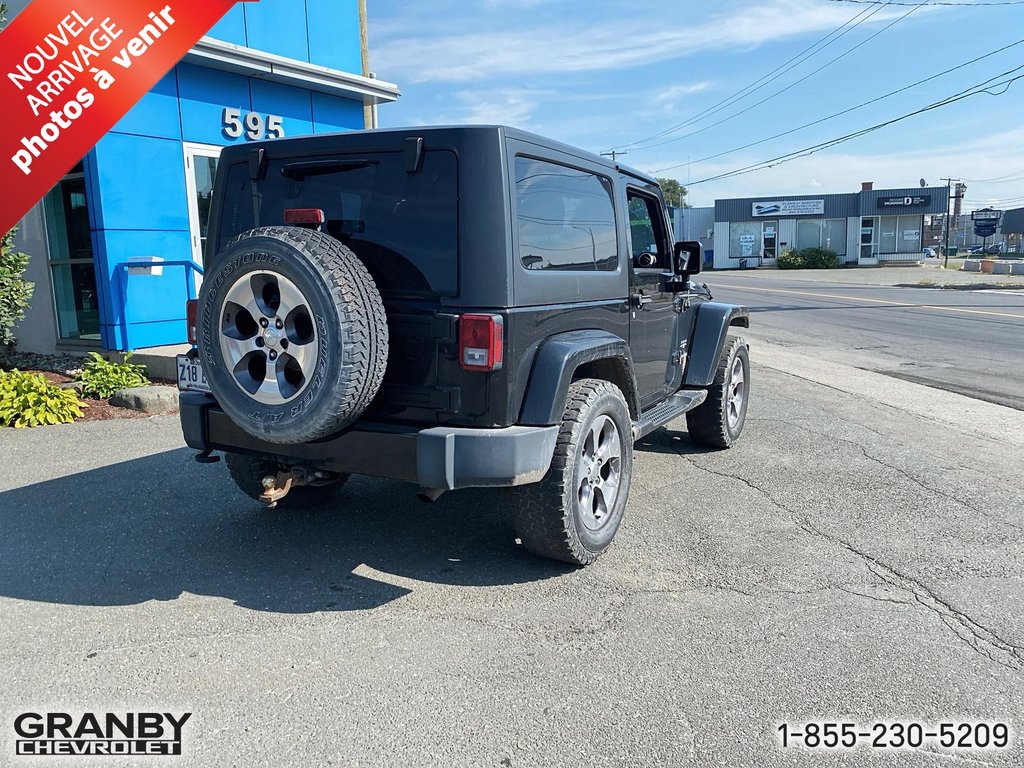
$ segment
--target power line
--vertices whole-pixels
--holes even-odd
[[[895,25],[923,6],[928,4],[928,0],[924,0],[890,23],[840,55],[830,60],[814,71],[778,90],[761,100],[716,122],[710,124],[691,132],[642,147],[635,147],[634,152],[658,147],[700,134],[705,131],[729,121],[755,108],[772,100],[777,96],[789,90],[817,74],[869,42]]]
[[[819,52],[839,39],[848,32],[863,23],[883,8],[864,9],[822,38],[759,78],[738,91],[678,124],[649,136],[620,146],[626,148],[654,140],[697,121],[717,108],[724,108],[757,90],[788,71],[794,67],[779,72],[788,65],[796,61],[795,66],[810,57],[810,55],[798,61],[803,56],[824,43]],[[826,43],[830,38],[861,17],[866,15],[866,17],[831,41]],[[780,73],[775,77],[770,77],[776,73]],[[876,2],[871,5],[880,4]]]
[[[661,170],[670,170],[694,163],[698,163],[717,158],[780,138],[860,109],[864,107],[911,89],[960,69],[971,65],[1024,43],[1024,38],[938,73],[870,100],[792,129],[734,148],[695,160],[669,167]],[[1023,169],[1014,173],[1024,173]],[[973,183],[982,183],[975,179]]]
[[[1005,0],[993,2],[932,2],[931,5],[949,7],[988,7],[1005,6],[1024,5],[1024,0]],[[873,4],[879,0],[831,0],[831,2],[843,2],[857,4]],[[915,4],[908,2],[894,2],[888,4],[898,6],[909,6]]]
[[[1010,173],[988,179],[964,179],[965,182],[974,183],[1000,183],[1004,180],[1014,180],[1007,177],[1016,176],[1019,174],[1024,174],[1024,169],[1019,170]]]
[[[904,120],[982,93],[993,95],[1000,95],[1006,91],[1012,83],[1024,78],[1024,75],[1018,75],[1001,82],[987,84],[998,78],[1007,76],[1024,69],[1024,64],[968,88],[956,94],[903,115],[831,140],[814,145],[731,171],[692,182],[690,186],[731,177],[769,168],[792,160],[811,155],[823,150],[851,140]],[[1004,88],[997,93],[991,90],[1000,86]],[[659,169],[653,173],[660,173],[666,169]]]

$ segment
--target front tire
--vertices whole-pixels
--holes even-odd
[[[283,468],[278,463],[268,459],[243,454],[227,453],[225,459],[231,478],[241,491],[255,500],[260,500],[260,495],[264,492],[262,482],[264,477],[275,474]],[[349,478],[349,474],[338,474],[332,478],[330,482],[322,485],[303,485],[294,488],[277,503],[278,508],[303,509],[326,506],[333,502],[344,484]]]
[[[750,370],[748,346],[743,338],[729,336],[720,358],[715,377],[708,389],[708,395],[704,403],[687,413],[687,427],[691,440],[697,445],[721,449],[730,448],[739,437],[744,426],[750,388]]]
[[[620,525],[627,502],[632,469],[632,424],[624,396],[615,385],[603,380],[583,379],[571,383],[550,469],[539,483],[521,489],[515,514],[516,532],[526,549],[537,555],[581,566],[590,564],[609,547]]]

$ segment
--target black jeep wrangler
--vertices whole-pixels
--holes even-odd
[[[205,276],[198,302],[190,302],[189,327],[196,347],[179,361],[183,435],[202,461],[215,461],[212,451],[224,451],[232,478],[243,491],[270,504],[302,506],[326,503],[353,472],[409,481],[430,501],[449,489],[517,485],[512,504],[520,540],[533,553],[581,565],[590,563],[609,546],[621,522],[628,498],[635,440],[685,413],[690,437],[700,445],[728,448],[744,427],[750,380],[747,344],[728,329],[749,324],[747,308],[714,302],[705,286],[690,280],[702,267],[699,243],[673,243],[661,191],[652,178],[583,151],[507,127],[447,127],[373,131],[280,140],[224,149],[218,169],[210,218]]]

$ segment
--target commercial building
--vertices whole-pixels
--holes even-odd
[[[947,211],[947,187],[934,187],[876,190],[866,182],[860,192],[852,193],[725,199],[715,201],[712,226],[713,266],[717,269],[733,269],[775,265],[778,256],[786,250],[819,247],[835,250],[843,263],[869,265],[886,262],[919,260],[922,254],[925,231],[925,216]],[[681,216],[681,229],[689,228],[693,240],[707,235],[708,214],[700,209],[690,209]]]
[[[22,221],[16,245],[31,256],[28,278],[37,284],[30,312],[17,329],[19,349],[46,353],[62,348],[124,350],[185,342],[185,299],[196,294],[212,188],[220,147],[262,139],[364,128],[364,106],[393,101],[400,95],[395,85],[363,75],[357,0],[262,0],[258,3],[238,3],[97,145]],[[14,13],[27,3],[11,3]]]

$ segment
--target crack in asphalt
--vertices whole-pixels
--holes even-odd
[[[929,485],[911,473],[868,452],[867,448],[856,441],[812,429],[804,425],[783,419],[762,418],[757,420],[783,424],[808,433],[840,442],[853,446],[861,452],[865,458],[887,469],[894,471],[924,490],[956,503],[976,513],[988,518],[1005,524],[1018,530],[1024,530],[1024,527],[1004,518],[994,515],[986,510],[976,506],[971,502],[937,488]]]
[[[919,605],[935,615],[961,640],[973,650],[993,662],[1008,669],[1019,672],[1024,668],[1024,649],[1005,640],[941,598],[919,580],[901,572],[847,541],[816,526],[795,510],[775,499],[773,495],[752,481],[733,473],[716,470],[698,463],[691,457],[677,451],[682,458],[699,470],[744,484],[768,500],[772,505],[788,514],[799,528],[808,534],[822,539],[858,558],[878,578],[896,588],[911,594]]]

